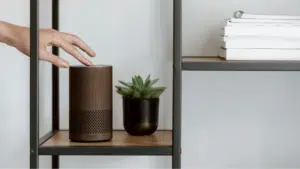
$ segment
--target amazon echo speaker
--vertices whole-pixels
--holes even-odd
[[[82,142],[86,142],[107,141],[112,139],[112,113],[113,109],[112,98],[112,66],[104,65],[100,65],[96,66],[71,66],[69,70],[69,138],[71,141]]]

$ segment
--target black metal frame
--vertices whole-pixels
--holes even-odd
[[[55,66],[53,64],[52,69],[52,114],[52,131],[54,131],[56,133],[59,129],[59,69]],[[59,0],[52,0],[52,28],[56,30],[59,30]],[[59,168],[59,156],[57,155],[52,155],[52,168],[55,169]],[[59,50],[57,47],[53,47],[52,49],[52,53],[57,56],[59,56]]]
[[[39,135],[39,51],[38,53],[39,45],[38,43],[39,39],[39,0],[30,0],[30,81],[30,168],[34,169],[39,168],[39,155],[52,155],[52,168],[59,168],[59,155],[137,155],[172,155],[172,168],[177,169],[181,168],[181,70],[181,20],[181,0],[173,0],[173,13],[174,11],[173,19],[174,23],[173,34],[174,38],[173,49],[173,104],[172,110],[173,114],[172,146],[162,146],[140,147],[80,147],[46,147],[40,146],[44,143],[59,131],[59,70],[56,66],[52,66],[52,110],[53,108],[52,117],[52,131],[40,138]],[[52,0],[52,28],[58,30],[59,30],[59,0]],[[58,56],[59,54],[59,49],[53,46],[52,53]]]
[[[30,124],[30,168],[37,168],[39,164],[39,154],[38,150],[39,146],[39,51],[39,42],[38,44],[39,34],[38,32],[39,28],[39,2],[35,0],[30,0]]]
[[[123,146],[119,147],[119,146],[115,147],[109,146],[79,146],[57,147],[52,147],[46,146],[48,147],[41,147],[39,150],[39,155],[53,155],[57,156],[62,155],[97,155],[116,156],[114,155],[123,156],[138,156],[136,155],[143,156],[165,156],[172,155],[172,147],[170,146]]]
[[[172,101],[173,105],[172,113],[173,111],[172,130],[173,128],[172,139],[173,152],[172,155],[172,167],[175,168],[181,168],[181,108],[181,96],[182,88],[181,90],[182,82],[182,67],[181,69],[182,57],[182,0],[173,0],[173,103]]]

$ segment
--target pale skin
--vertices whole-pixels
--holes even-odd
[[[39,50],[40,60],[49,62],[58,67],[64,68],[68,68],[70,66],[68,62],[60,57],[54,55],[46,49],[50,46],[55,46],[63,49],[64,50],[83,64],[87,66],[91,66],[93,64],[86,58],[85,58],[83,54],[74,47],[77,47],[91,57],[95,57],[96,53],[83,41],[75,35],[63,32],[61,32],[51,29],[40,29],[39,36]],[[6,22],[0,21],[0,42],[6,44],[15,48],[26,56],[30,56],[30,29],[27,27],[16,25]]]

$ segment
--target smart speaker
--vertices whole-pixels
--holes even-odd
[[[112,110],[113,112],[112,103],[112,66],[106,65],[98,65],[96,66],[71,66],[69,70],[69,138],[71,141],[82,142],[107,141],[112,139]]]

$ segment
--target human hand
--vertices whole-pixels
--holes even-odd
[[[64,49],[68,53],[74,57],[79,61],[85,65],[89,66],[93,64],[81,54],[75,47],[75,46],[79,48],[89,55],[90,57],[94,57],[96,55],[94,51],[78,37],[74,35],[67,33],[61,32],[51,29],[40,29],[39,38],[39,51],[40,59],[51,63],[59,67],[65,68],[69,67],[69,63],[65,60],[60,57],[54,55],[50,52],[46,50],[48,46],[55,46]],[[10,24],[7,23],[9,28],[7,44],[14,47],[25,55],[30,56],[30,29],[26,27],[19,26]]]

